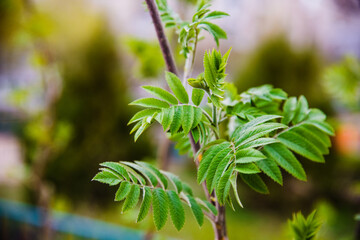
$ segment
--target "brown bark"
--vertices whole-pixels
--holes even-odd
[[[167,170],[169,169],[170,161],[170,150],[171,144],[170,140],[165,137],[164,135],[160,141],[160,145],[158,148],[158,157],[160,162],[159,165],[162,170]]]
[[[178,75],[176,67],[172,53],[169,44],[165,35],[164,31],[157,7],[154,0],[146,0],[147,5],[153,22],[159,42],[167,67],[168,71]],[[225,206],[220,206],[216,200],[216,197],[214,193],[209,193],[206,187],[206,183],[204,181],[203,188],[208,200],[216,207],[218,211],[218,215],[213,219],[212,218],[212,223],[214,231],[214,238],[217,240],[228,240],[226,228],[225,213]],[[193,137],[190,132],[189,137],[193,152],[196,153],[200,148],[200,146],[197,142],[196,144]],[[197,158],[196,163],[198,167],[199,162]]]
[[[228,240],[226,225],[225,208],[225,206],[219,206],[218,202],[217,205],[217,209],[219,213],[218,214],[215,220],[215,222],[213,222],[213,226],[215,237],[213,237],[217,240]]]
[[[178,75],[175,63],[168,41],[164,32],[164,30],[157,7],[154,1],[155,0],[146,0],[146,3],[148,7],[156,32],[158,39],[163,55],[168,71],[169,71],[177,75]]]

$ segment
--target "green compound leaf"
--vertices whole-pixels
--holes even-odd
[[[153,213],[153,219],[157,230],[161,229],[166,223],[169,210],[170,215],[175,227],[179,230],[183,227],[185,220],[185,212],[182,203],[186,203],[186,206],[190,207],[197,221],[201,225],[203,221],[204,212],[217,214],[216,208],[206,201],[193,197],[193,192],[189,185],[182,181],[175,175],[169,172],[159,170],[150,164],[145,162],[122,162],[117,163],[107,162],[101,165],[107,168],[100,168],[100,174],[106,174],[112,178],[118,178],[117,183],[121,183],[115,195],[115,201],[123,201],[122,209],[122,213],[134,208],[141,201],[139,213],[137,217],[137,222],[142,221],[148,214],[152,205]],[[168,181],[170,181],[176,190],[166,190],[168,186]],[[199,204],[204,206],[204,211],[200,208]],[[128,176],[127,179],[121,175]]]

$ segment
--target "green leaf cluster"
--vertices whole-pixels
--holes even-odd
[[[161,18],[162,22],[164,23],[166,28],[169,28],[174,27],[179,28],[183,23],[183,22],[180,18],[177,13],[175,13],[169,5],[168,6],[167,0],[156,0],[156,2]]]
[[[195,140],[203,146],[194,156],[198,157],[201,153],[202,157],[198,171],[198,183],[206,181],[208,192],[215,191],[217,200],[220,204],[231,203],[231,188],[236,200],[241,205],[237,192],[237,180],[240,179],[256,191],[264,194],[270,192],[262,178],[262,174],[266,175],[279,184],[284,184],[281,168],[299,180],[306,181],[306,174],[297,156],[301,156],[312,161],[321,163],[325,161],[323,155],[328,154],[331,145],[330,136],[335,135],[332,127],[327,123],[325,114],[318,109],[309,108],[307,100],[304,96],[297,97],[288,97],[284,91],[268,85],[252,88],[240,94],[233,85],[225,83],[225,72],[229,51],[222,56],[219,51],[215,50],[204,55],[204,73],[200,74],[197,79],[189,79],[189,83],[193,86],[192,100],[195,105],[189,105],[190,99],[179,79],[173,73],[166,73],[166,79],[172,93],[160,88],[146,85],[144,89],[156,97],[136,100],[132,103],[148,108],[139,112],[131,119],[130,123],[137,122],[136,127],[135,140],[139,133],[154,121],[158,121],[167,133],[169,138],[177,142],[176,147],[183,154],[190,153],[191,144],[187,136],[190,132]],[[213,107],[212,117],[199,105],[205,93],[209,95],[209,101]],[[227,135],[220,139],[218,125],[222,118],[229,120]]]
[[[225,78],[227,75],[225,72],[229,55],[231,50],[228,50],[222,57],[220,51],[214,50],[211,52],[206,52],[204,56],[203,64],[204,68],[204,72],[198,75],[197,78],[192,78],[188,79],[189,85],[196,89],[203,89],[208,95],[210,100],[216,107],[221,108],[222,106],[221,101],[225,100],[223,96],[225,92],[224,87],[225,89]]]
[[[297,156],[316,162],[325,163],[324,155],[329,153],[330,137],[334,135],[334,130],[326,121],[326,115],[318,109],[310,108],[305,97],[289,97],[283,90],[267,85],[249,89],[239,95],[235,86],[225,82],[226,75],[225,71],[229,56],[230,50],[223,55],[217,50],[205,52],[203,63],[204,71],[195,78],[186,79],[192,88],[191,98],[177,75],[169,72],[165,74],[167,84],[171,91],[155,86],[142,86],[152,97],[138,99],[129,104],[145,108],[132,117],[128,124],[135,124],[131,132],[135,132],[135,140],[156,121],[161,124],[169,139],[177,142],[176,147],[181,154],[192,153],[190,140],[195,142],[193,157],[200,163],[197,170],[197,180],[199,184],[204,184],[213,204],[194,197],[190,188],[177,177],[169,172],[161,171],[149,164],[142,162],[134,162],[105,163],[93,180],[112,185],[120,185],[114,200],[122,202],[122,212],[133,208],[141,201],[138,221],[142,220],[148,213],[152,205],[155,226],[159,231],[166,223],[169,213],[175,227],[179,230],[183,227],[185,219],[184,204],[190,207],[199,225],[203,225],[204,213],[212,219],[217,214],[216,207],[228,203],[234,210],[233,199],[242,207],[237,187],[240,180],[257,192],[267,194],[269,190],[263,179],[264,174],[282,186],[284,170],[299,180],[306,181],[307,176]],[[209,21],[227,16],[224,12],[209,10],[210,6],[206,1],[199,1],[191,22],[185,22],[169,7],[166,0],[156,0],[163,21],[167,27],[176,27],[182,51],[190,64],[194,57],[188,53],[194,53],[201,29],[209,32],[219,46],[219,39],[226,39],[226,34],[221,28]],[[313,213],[306,220],[298,214],[293,222],[294,229],[300,233],[308,230],[307,237],[317,229]],[[207,94],[208,106],[201,106],[205,93]]]
[[[360,110],[360,60],[354,56],[346,56],[342,61],[326,69],[323,78],[323,82],[326,89],[337,101],[349,108],[353,110]]]
[[[309,109],[305,96],[287,98],[285,93],[272,89],[267,86],[264,88],[260,87],[259,90],[268,89],[261,92],[251,91],[253,96],[244,98],[244,93],[238,97],[238,103],[226,110],[230,117],[243,120],[229,136],[229,140],[217,140],[201,150],[203,155],[198,171],[198,183],[206,181],[209,192],[215,190],[217,199],[221,205],[230,198],[230,188],[237,195],[236,185],[231,183],[228,179],[235,179],[239,177],[254,190],[261,193],[269,193],[268,188],[259,173],[263,173],[279,184],[283,184],[281,168],[299,180],[306,181],[306,174],[296,155],[300,155],[314,162],[325,162],[323,155],[329,153],[328,149],[331,145],[330,137],[335,133],[332,128],[326,121],[326,117],[319,109]],[[269,97],[266,101],[276,101],[279,107],[277,111],[279,115],[269,114],[263,111],[249,111],[257,108],[255,99],[263,99],[263,95],[273,94],[277,92],[275,96]]]
[[[316,210],[309,214],[307,218],[304,217],[301,212],[294,214],[293,215],[293,219],[289,221],[289,225],[293,235],[294,239],[295,240],[314,240],[317,234],[320,229],[321,225],[320,221],[316,219]]]
[[[178,40],[181,45],[181,54],[183,54],[186,58],[190,52],[194,50],[196,44],[199,39],[199,35],[202,29],[203,30],[209,33],[214,39],[218,47],[219,45],[219,39],[227,39],[227,34],[222,28],[215,24],[210,21],[228,16],[230,16],[227,13],[219,11],[211,11],[209,8],[212,6],[206,1],[200,1],[198,2],[196,11],[192,17],[190,22],[181,20],[178,14],[175,13],[168,4],[166,0],[156,0],[157,5],[163,22],[166,28],[176,28],[179,38]]]
[[[279,114],[279,108],[281,104],[282,101],[287,99],[287,94],[283,90],[278,88],[273,88],[271,85],[267,84],[259,87],[252,88],[240,94],[241,102],[245,104],[250,104],[262,111],[269,114]]]
[[[191,105],[189,103],[189,97],[179,78],[172,73],[168,72],[166,74],[166,80],[170,89],[171,89],[172,93],[162,88],[154,86],[143,86],[143,89],[157,98],[142,98],[134,101],[129,105],[135,105],[145,107],[145,109],[138,112],[130,119],[129,124],[136,123],[131,131],[131,133],[135,132],[135,141],[154,121],[158,121],[163,127],[164,131],[169,131],[172,137],[180,132],[183,135],[187,135],[190,131],[195,132],[204,136],[205,132],[206,117],[203,114],[201,109],[197,106]],[[199,98],[195,99],[198,106]]]
[[[176,229],[180,230],[183,226],[185,222],[185,214],[184,205],[190,208],[197,222],[200,226],[203,224],[204,216],[204,211],[208,214],[216,215],[217,211],[215,207],[208,202],[195,197],[194,196],[191,189],[187,184],[183,182],[175,175],[169,172],[159,170],[151,164],[144,162],[105,162],[101,164],[100,172],[93,178],[93,180],[110,185],[110,186],[119,185],[118,189],[115,195],[115,201],[122,202],[122,213],[134,208],[138,205],[140,205],[137,222],[142,221],[149,213],[151,206],[153,210],[153,220],[158,231],[166,224],[169,215]]]

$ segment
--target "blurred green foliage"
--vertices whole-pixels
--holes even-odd
[[[20,26],[21,22],[20,23],[21,6],[22,8],[21,0],[1,0],[0,3],[0,46],[4,43],[8,43],[12,36]]]
[[[284,36],[280,35],[267,39],[248,56],[244,57],[244,63],[234,66],[235,69],[239,69],[233,80],[240,92],[252,87],[266,84],[270,84],[277,88],[281,88],[291,96],[296,96],[305,95],[309,101],[314,106],[321,107],[325,112],[329,112],[329,106],[326,106],[328,101],[324,96],[319,79],[322,68],[321,59],[316,50],[310,47],[295,50]]]
[[[360,61],[356,57],[352,56],[347,56],[340,62],[328,68],[325,72],[323,81],[327,91],[329,92],[332,97],[336,99],[336,103],[340,103],[350,109],[360,111]]]
[[[131,37],[125,41],[128,47],[130,52],[136,57],[136,64],[133,71],[134,75],[140,78],[155,78],[159,76],[163,71],[165,65],[159,45],[157,42],[153,42]]]
[[[289,225],[293,233],[294,239],[295,240],[311,240],[315,239],[316,236],[321,226],[321,225],[320,221],[316,218],[316,211],[311,212],[307,217],[306,219],[303,214],[300,212],[293,214],[293,216],[292,220],[289,220]]]
[[[76,54],[67,56],[62,67],[63,85],[63,93],[55,107],[56,120],[68,122],[72,127],[73,131],[72,138],[64,151],[50,163],[47,173],[48,178],[55,184],[58,191],[71,197],[73,201],[87,199],[103,201],[110,200],[110,192],[103,188],[98,184],[89,182],[96,171],[100,162],[107,161],[112,161],[140,159],[151,154],[147,139],[134,144],[129,132],[127,122],[132,113],[128,107],[128,89],[124,73],[119,70],[119,59],[117,55],[114,38],[103,25],[92,37]]]
[[[19,57],[26,58],[30,67],[38,74],[26,88],[15,89],[9,100],[14,107],[24,114],[23,122],[19,123],[17,134],[22,144],[29,177],[33,175],[32,171],[38,171],[38,165],[44,166],[45,181],[54,186],[58,195],[66,196],[72,199],[72,203],[91,200],[102,202],[111,202],[110,192],[95,183],[89,183],[101,162],[139,159],[154,154],[146,137],[134,145],[127,123],[134,112],[128,108],[128,87],[118,54],[114,36],[110,32],[104,20],[83,10],[81,1],[75,1],[70,11],[79,11],[74,20],[64,19],[57,10],[62,3],[56,0],[44,5],[37,5],[30,1],[13,1],[5,0],[0,2],[0,48],[6,50],[7,67],[16,65]],[[43,108],[33,112],[28,110],[29,102],[40,102]],[[26,200],[35,200],[34,192],[25,190]],[[54,87],[59,92],[61,85],[62,91],[59,96],[49,97]],[[17,69],[13,71],[22,71],[21,66]],[[86,26],[80,26],[85,20]],[[59,86],[58,80],[63,81]],[[68,25],[71,20],[74,24]]]
[[[55,156],[59,151],[62,151],[66,148],[70,138],[72,137],[72,126],[65,122],[61,121],[57,121],[56,124],[49,123],[48,116],[44,113],[39,113],[28,120],[22,129],[23,133],[22,139],[26,147],[25,152],[28,163],[32,164],[39,159],[37,159],[39,153],[43,148],[48,147],[51,149],[51,154]]]

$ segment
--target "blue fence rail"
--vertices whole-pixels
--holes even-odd
[[[50,211],[50,224],[52,231],[61,233],[74,235],[74,236],[87,239],[108,240],[137,240],[144,239],[144,233],[142,232],[120,226],[102,221],[67,213],[56,211]],[[42,226],[42,215],[43,211],[41,208],[18,202],[0,199],[0,218],[25,224],[38,228]]]

